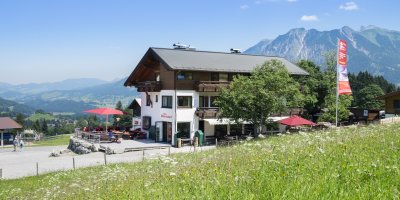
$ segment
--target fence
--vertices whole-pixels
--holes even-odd
[[[101,137],[101,133],[94,133],[86,132],[78,130],[75,130],[75,137],[81,139],[85,140],[86,141],[91,143],[95,143],[100,144]]]

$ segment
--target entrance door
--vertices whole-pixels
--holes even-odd
[[[162,135],[162,140],[163,142],[167,142],[167,135],[168,127],[167,126],[168,122],[163,122],[163,126],[162,130],[163,128]]]
[[[199,130],[200,130],[204,133],[205,132],[204,129],[205,128],[204,125],[205,127],[204,120],[199,120]]]
[[[155,141],[158,142],[162,141],[163,137],[163,122],[155,122],[156,128],[156,134]]]

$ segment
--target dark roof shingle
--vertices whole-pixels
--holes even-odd
[[[151,48],[156,54],[160,58],[171,68],[177,70],[209,71],[230,72],[251,72],[255,66],[260,65],[267,61],[274,59],[281,61],[286,67],[290,74],[303,75],[308,75],[307,72],[296,65],[285,59],[280,57],[263,56],[259,55],[240,54],[217,52],[202,51],[188,50],[174,49],[160,48]]]

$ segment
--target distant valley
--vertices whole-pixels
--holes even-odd
[[[290,31],[271,40],[267,39],[263,40],[246,50],[244,53],[284,57],[294,62],[304,59],[310,60],[324,67],[325,63],[324,54],[329,51],[336,51],[338,38],[345,39],[348,43],[348,68],[349,72],[354,73],[361,71],[367,71],[374,75],[381,75],[393,83],[400,84],[400,32],[381,28],[373,26],[362,27],[359,31],[354,30],[346,26],[341,28],[328,31],[320,31],[313,29],[308,30],[303,28],[292,29]]]
[[[32,109],[41,109],[47,112],[71,112],[79,114],[84,110],[102,106],[114,107],[117,101],[121,101],[124,106],[128,105],[138,94],[135,88],[127,88],[122,85],[126,79],[125,78],[117,81],[109,82],[96,79],[72,79],[54,83],[35,84],[12,85],[4,83],[0,83],[0,96],[1,98],[13,101],[19,105],[29,106]]]

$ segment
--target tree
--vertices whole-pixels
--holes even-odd
[[[16,122],[20,124],[22,127],[23,125],[22,131],[24,129],[25,123],[25,118],[27,117],[20,113],[17,113],[16,118]]]
[[[41,132],[41,126],[39,122],[39,120],[36,120],[33,125],[33,130],[38,131],[36,132]]]
[[[387,81],[383,76],[374,76],[368,72],[366,71],[364,72],[360,72],[357,74],[349,74],[349,78],[352,90],[353,90],[353,94],[354,100],[352,106],[357,107],[364,107],[360,105],[364,100],[361,99],[365,96],[360,93],[364,88],[370,86],[368,85],[374,84],[380,87],[384,93],[388,93],[393,92],[400,89],[395,87],[397,86],[396,85]]]
[[[114,126],[118,126],[119,124],[118,118],[121,119],[121,115],[113,115],[113,124]],[[116,109],[122,111],[123,111],[123,109],[121,101],[118,101],[116,104],[115,110]]]
[[[325,108],[325,112],[323,114],[319,119],[319,121],[326,121],[335,122],[336,120],[336,81],[337,74],[336,69],[336,52],[329,52],[325,55],[326,63],[326,69],[324,72],[323,83],[327,90],[327,94],[324,99],[323,107]],[[338,112],[338,119],[339,121],[343,120],[347,120],[349,116],[349,111],[348,109],[353,99],[351,95],[339,95]]]
[[[325,97],[327,93],[326,84],[323,83],[323,74],[318,66],[314,63],[310,61],[305,60],[301,60],[296,64],[310,74],[307,76],[294,76],[295,80],[299,83],[301,87],[301,91],[305,97],[304,102],[304,107],[306,110],[308,115],[312,115],[318,113],[322,107],[323,102]]]
[[[48,127],[47,123],[45,119],[42,120],[41,128],[41,132],[45,134],[49,133],[48,132]]]
[[[268,122],[268,118],[271,114],[286,111],[288,107],[298,107],[303,105],[303,97],[299,90],[300,86],[289,74],[282,62],[275,60],[271,60],[255,68],[251,74],[251,76],[236,76],[228,88],[222,90],[219,97],[216,101],[217,106],[219,106],[220,118],[224,117],[232,119],[237,123],[244,121],[251,122],[255,128],[258,128],[257,132],[260,133],[261,127]]]
[[[358,103],[359,107],[367,109],[378,109],[376,110],[382,109],[384,105],[383,104],[381,100],[375,99],[378,96],[380,96],[384,94],[384,92],[378,85],[374,84],[370,84],[359,91],[359,94],[360,98]]]
[[[100,125],[100,121],[99,123],[98,119],[96,115],[89,115],[88,120],[88,127],[95,127]]]

